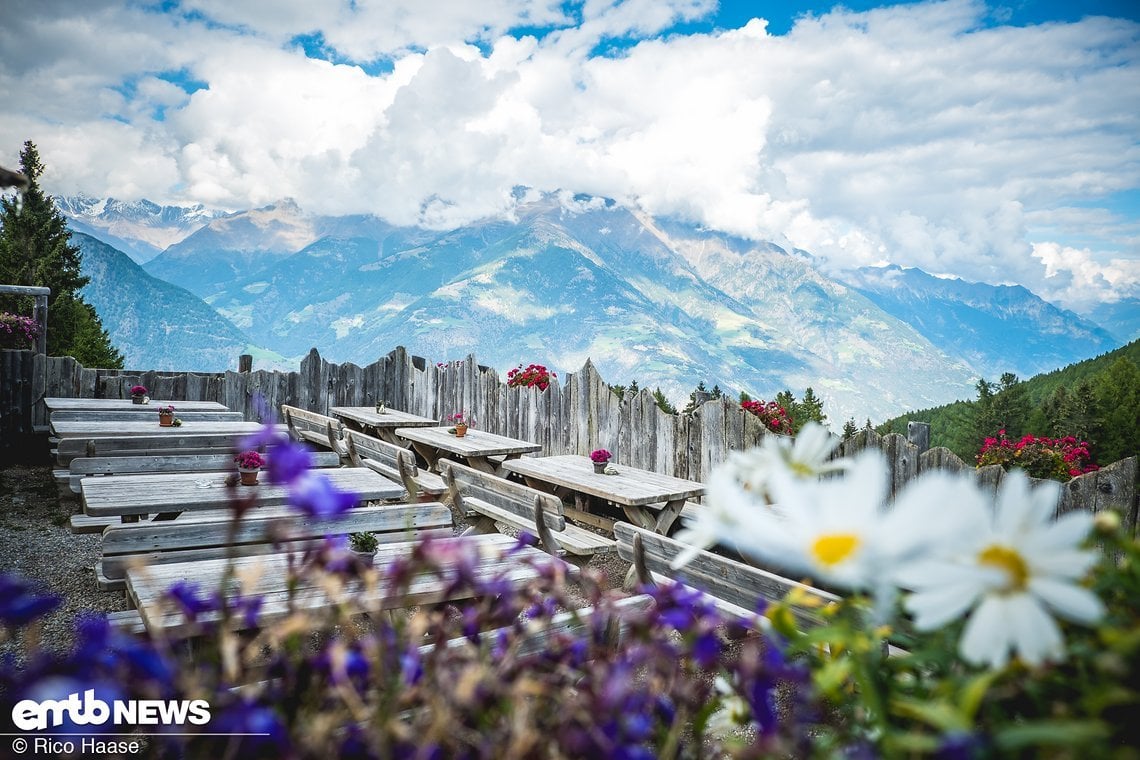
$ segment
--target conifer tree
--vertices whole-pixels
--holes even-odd
[[[1101,412],[1099,440],[1094,454],[1100,463],[1110,463],[1132,456],[1140,455],[1140,367],[1128,358],[1120,357],[1096,381],[1094,389]]]
[[[658,385],[653,394],[653,398],[659,409],[669,414],[674,414],[677,412],[676,408],[667,398]]]
[[[48,287],[51,291],[48,300],[47,350],[50,355],[70,355],[87,367],[122,368],[122,356],[113,346],[94,309],[84,301],[78,292],[89,280],[81,272],[81,252],[71,242],[65,219],[52,198],[39,187],[38,180],[44,170],[34,143],[26,141],[20,155],[21,169],[30,182],[22,197],[0,197],[0,281],[8,284]]]

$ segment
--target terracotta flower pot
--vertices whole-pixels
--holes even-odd
[[[248,486],[258,485],[258,478],[259,468],[239,468],[240,478],[241,485]]]
[[[456,437],[464,437],[468,430],[468,426],[465,424],[457,424],[455,427],[455,433]]]
[[[159,422],[160,426],[164,427],[173,426],[174,418],[174,414],[159,414]]]

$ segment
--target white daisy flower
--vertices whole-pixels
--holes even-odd
[[[770,516],[772,500],[768,484],[775,475],[799,481],[815,480],[819,475],[848,469],[853,461],[849,459],[829,460],[839,442],[820,423],[808,422],[794,440],[784,436],[770,435],[764,437],[761,446],[744,451],[730,452],[728,459],[710,474],[706,496],[696,519],[686,521],[686,527],[675,536],[692,547],[676,558],[673,567],[681,567],[692,559],[698,551],[718,543],[735,546],[741,530],[759,530]]]
[[[813,480],[824,474],[843,471],[851,466],[852,460],[848,458],[830,459],[841,441],[820,424],[813,421],[806,424],[793,439],[783,435],[768,435],[763,438],[760,446],[744,452],[733,452],[728,459],[729,466],[734,468],[741,483],[754,492],[764,496],[770,479],[774,474],[781,472],[802,480]]]
[[[770,489],[778,505],[780,533],[770,529],[766,535],[757,534],[741,549],[756,557],[824,582],[850,588],[875,590],[878,596],[900,561],[915,554],[926,539],[916,511],[883,508],[888,489],[888,468],[883,455],[875,449],[857,455],[845,477],[809,482],[797,480],[782,473],[771,478]]]
[[[1025,474],[1015,470],[1005,476],[993,512],[985,494],[975,486],[970,494],[945,503],[948,509],[956,510],[974,529],[941,547],[932,558],[901,569],[897,579],[905,587],[913,590],[904,603],[919,630],[934,630],[972,610],[959,644],[959,653],[968,662],[1002,668],[1014,654],[1031,666],[1065,657],[1062,636],[1053,616],[1091,625],[1103,615],[1104,608],[1097,596],[1077,583],[1096,561],[1096,552],[1078,548],[1092,527],[1092,514],[1075,511],[1052,521],[1059,483],[1042,484],[1031,491]]]

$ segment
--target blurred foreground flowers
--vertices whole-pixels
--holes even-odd
[[[737,453],[710,477],[707,503],[684,535],[696,542],[737,550],[776,572],[825,585],[845,595],[816,629],[796,630],[790,608],[801,600],[756,600],[764,630],[723,618],[709,598],[682,585],[653,588],[642,604],[610,591],[589,572],[570,582],[561,562],[534,560],[537,578],[521,586],[504,577],[481,578],[479,552],[463,541],[425,540],[407,557],[377,571],[355,564],[340,535],[297,555],[290,573],[316,574],[343,591],[341,602],[315,619],[304,613],[240,636],[225,625],[233,616],[255,626],[262,601],[180,583],[170,590],[170,604],[203,621],[194,645],[128,635],[95,618],[82,621],[74,650],[57,654],[37,647],[34,622],[58,603],[20,578],[0,576],[0,629],[28,645],[24,662],[0,661],[0,724],[21,699],[56,699],[92,688],[104,699],[206,700],[211,722],[150,738],[147,750],[155,757],[542,758],[839,757],[1139,757],[1140,749],[1140,547],[1111,514],[1051,516],[1057,493],[1010,475],[995,500],[967,478],[938,474],[918,479],[888,504],[885,464],[875,453],[837,461],[825,430],[808,426],[796,442],[773,438],[758,450]],[[269,437],[271,479],[294,486],[296,508],[306,514],[339,515],[352,503],[307,470],[308,456],[299,446]],[[415,607],[408,590],[425,573],[471,591],[469,603]],[[410,606],[389,615],[351,590],[350,577]],[[251,507],[235,501],[235,521]]]

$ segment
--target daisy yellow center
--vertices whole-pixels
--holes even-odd
[[[813,544],[811,550],[813,556],[821,564],[828,567],[838,564],[851,557],[859,547],[860,539],[856,534],[831,534],[819,537]]]
[[[1006,591],[1022,590],[1026,587],[1029,576],[1029,569],[1022,556],[1016,551],[1008,547],[997,545],[990,545],[979,554],[978,559],[981,564],[1002,570],[1006,574],[1008,581]]]
[[[805,479],[814,476],[816,473],[814,469],[809,465],[803,462],[796,460],[792,460],[788,463],[790,471],[795,475]]]

